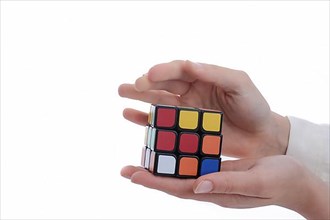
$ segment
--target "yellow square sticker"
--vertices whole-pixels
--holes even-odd
[[[217,113],[205,112],[203,115],[203,119],[202,126],[205,131],[216,132],[220,132],[221,118],[221,114]]]
[[[195,111],[181,110],[179,114],[179,127],[183,129],[188,129],[193,130],[197,129],[198,125],[198,121],[199,117],[198,111]]]

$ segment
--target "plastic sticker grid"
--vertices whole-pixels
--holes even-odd
[[[164,105],[159,105],[151,104],[148,120],[148,125],[146,125],[144,146],[142,150],[142,154],[141,165],[155,175],[179,177],[182,178],[195,178],[206,174],[220,171],[221,163],[221,155],[222,141],[223,137],[221,132],[223,117],[223,113],[218,111],[203,109]]]

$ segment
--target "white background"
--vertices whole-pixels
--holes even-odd
[[[303,1],[285,2],[217,1],[167,1],[117,1],[1,1],[1,218],[44,219],[48,218],[131,219],[143,218],[234,219],[289,219],[302,218],[299,214],[276,206],[242,210],[223,208],[212,204],[180,199],[133,184],[119,175],[121,167],[127,164],[139,164],[144,135],[144,128],[125,121],[122,117],[122,108],[133,107],[146,111],[150,108],[148,104],[121,98],[117,94],[117,88],[121,83],[132,82],[155,64],[176,59],[187,59],[245,70],[268,100],[273,110],[283,115],[294,115],[318,123],[329,123],[329,2]]]

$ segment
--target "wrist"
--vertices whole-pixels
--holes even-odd
[[[288,118],[280,115],[276,113],[272,112],[272,118],[270,126],[270,128],[267,133],[268,133],[266,138],[267,142],[267,144],[271,150],[269,154],[276,155],[285,155],[286,153],[289,141],[290,127],[290,123]]]
[[[297,212],[303,216],[308,219],[330,219],[329,208],[329,184],[323,181],[308,170],[306,170],[306,178],[302,179],[305,184],[304,190],[301,191],[305,196],[304,200],[295,204],[299,206],[292,208]]]
[[[296,212],[300,214],[307,219],[329,219],[329,184],[323,181],[314,174],[300,162],[289,156],[285,156],[289,162],[291,160],[290,164],[286,164],[287,174],[279,189],[278,193],[275,193],[275,200],[274,204],[287,208]]]

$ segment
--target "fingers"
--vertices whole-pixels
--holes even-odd
[[[128,109],[124,109],[123,114],[124,118],[130,121],[139,125],[146,126],[148,121],[148,114],[145,113],[134,109],[126,108]]]
[[[156,82],[172,80],[178,80],[186,82],[191,82],[195,81],[195,79],[193,75],[187,74],[184,70],[185,62],[187,61],[180,60],[176,60],[168,63],[164,63],[153,66],[149,71],[147,75],[149,80],[153,81],[151,82]]]
[[[135,85],[135,89],[140,92],[150,90],[164,90],[177,95],[182,95],[186,93],[189,89],[191,84],[183,81],[175,80],[171,80],[159,82],[154,82],[148,79],[149,78],[145,75],[136,80]]]
[[[239,92],[247,83],[253,83],[250,79],[247,74],[242,71],[227,68],[209,64],[199,63],[195,63],[190,61],[186,61],[184,66],[184,70],[186,73],[190,73],[190,77],[196,80],[199,80],[204,82],[213,83],[221,88],[226,91],[235,91]]]
[[[202,177],[197,180],[194,186],[194,193],[215,193],[232,194],[236,194],[248,196],[258,196],[257,191],[257,187],[258,185],[253,178],[246,174],[246,172],[235,171],[233,172],[230,171],[226,172],[221,172],[209,174]]]
[[[194,193],[193,188],[195,180],[193,179],[181,179],[169,177],[165,177],[155,176],[145,169],[141,167],[129,166],[125,166],[121,171],[121,175],[126,178],[131,179],[132,182],[149,188],[158,190],[180,198],[187,199],[194,199],[194,200],[210,202],[217,204],[224,207],[237,208],[248,208],[261,206],[270,204],[270,199],[264,198],[250,196],[235,194],[228,194],[220,193],[222,194],[212,193]]]
[[[141,167],[131,166],[127,166],[123,168],[122,169],[120,173],[121,175],[122,176],[126,178],[130,179],[132,175],[136,172],[140,171],[144,171],[148,172],[143,168]]]
[[[210,193],[233,194],[237,194],[247,196],[263,198],[265,197],[261,193],[263,189],[263,185],[264,183],[260,177],[256,172],[250,172],[250,170],[245,171],[223,171],[206,175],[199,178],[194,185],[194,193]],[[244,163],[237,165],[231,165],[233,170],[243,168],[241,167]],[[246,165],[251,165],[250,163]]]
[[[154,104],[160,103],[170,105],[179,105],[178,96],[162,90],[161,91],[157,90],[155,90],[139,92],[136,90],[134,85],[130,84],[123,84],[119,86],[118,90],[119,96],[137,100],[138,100],[149,103],[156,103]]]
[[[242,89],[247,84],[252,84],[252,82],[247,74],[242,71],[232,69],[209,64],[201,63],[197,63],[189,61],[184,61],[174,61],[167,63],[159,64],[153,67],[149,70],[148,74],[144,76],[147,79],[152,82],[160,82],[174,80],[178,80],[190,83],[199,80],[203,82],[211,83],[216,85],[220,87],[226,91],[234,91]]]
[[[235,94],[241,94],[248,93],[250,89],[254,88],[255,89],[253,84],[249,77],[244,72],[218,66],[207,64],[195,63],[188,61],[174,61],[167,63],[159,64],[151,68],[149,72],[136,80],[135,84],[124,84],[119,87],[118,92],[120,96],[142,101],[149,103],[159,103],[173,105],[180,105],[178,98],[188,92],[198,79],[199,82],[209,83],[219,87],[225,91]]]
[[[136,184],[142,185],[149,188],[159,190],[178,197],[183,198],[190,198],[193,196],[195,196],[192,189],[192,186],[195,180],[193,179],[181,179],[170,177],[164,177],[156,176],[141,167],[127,166],[122,169],[121,175],[127,178],[131,179],[132,182]]]

